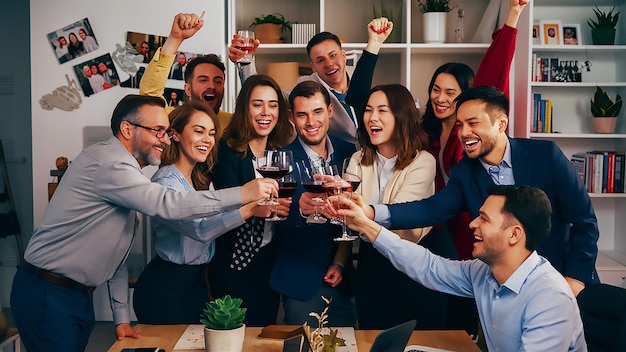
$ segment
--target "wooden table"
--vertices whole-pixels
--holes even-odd
[[[135,347],[159,347],[164,349],[168,352],[172,352],[175,344],[186,329],[187,325],[154,325],[140,324],[134,327],[142,336],[141,340],[129,338],[114,343],[108,352],[120,352],[122,348]],[[409,340],[409,344],[428,346],[456,351],[471,352],[481,352],[464,330],[415,330]],[[262,328],[251,327],[246,329],[243,351],[248,352],[256,351],[271,352],[282,352],[283,340],[277,339],[258,338]],[[375,338],[381,330],[355,330],[355,335],[359,351],[368,352]],[[196,352],[200,350],[176,350],[182,352]]]
[[[154,325],[140,324],[134,327],[143,337],[138,340],[128,338],[114,343],[108,352],[120,352],[122,348],[133,347],[158,347],[163,348],[168,352],[173,351],[176,343],[187,327],[187,325]],[[464,330],[414,330],[408,345],[421,345],[440,348],[454,351],[473,352],[481,352]],[[243,345],[243,351],[283,352],[283,340],[258,338],[261,328],[246,328],[246,335]],[[380,330],[355,330],[354,333],[359,351],[369,351]],[[197,352],[203,350],[175,350],[182,352]]]

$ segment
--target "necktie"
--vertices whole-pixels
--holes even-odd
[[[234,250],[232,254],[232,261],[230,265],[230,269],[236,269],[237,271],[241,271],[247,267],[251,262],[254,256],[259,252],[263,238],[265,219],[256,217],[252,217],[243,225],[239,227],[236,233],[235,240]]]

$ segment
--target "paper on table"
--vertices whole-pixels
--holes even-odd
[[[456,352],[454,351],[441,349],[432,347],[417,345],[409,345],[405,348],[404,352]]]
[[[190,350],[188,349],[197,350],[205,350],[204,335],[204,325],[200,324],[190,324],[186,329],[177,342],[173,349],[176,350]]]

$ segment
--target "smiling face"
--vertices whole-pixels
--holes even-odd
[[[462,91],[461,87],[455,77],[449,73],[440,73],[435,80],[431,91],[430,92],[430,99],[435,116],[439,119],[442,120],[453,118],[456,111],[453,101]]]
[[[372,144],[377,147],[379,153],[388,158],[390,158],[396,155],[396,144],[393,138],[395,126],[395,117],[389,106],[389,102],[385,93],[381,91],[375,91],[370,96],[367,103],[363,117],[363,122],[369,137]]]
[[[261,138],[267,138],[277,123],[279,115],[279,105],[277,93],[272,87],[260,85],[255,87],[252,89],[248,106],[248,118],[257,136]]]
[[[87,36],[85,31],[82,29],[81,28],[78,32],[78,33],[82,40],[85,40]]]
[[[148,54],[149,50],[149,45],[145,42],[141,44],[140,49],[140,54],[144,56],[146,56]]]
[[[92,76],[92,74],[91,70],[89,66],[85,65],[82,69],[85,76],[88,78]]]
[[[108,68],[103,62],[99,62],[101,63],[98,63],[98,71],[102,74],[108,72]]]
[[[502,259],[507,252],[509,245],[509,237],[506,230],[515,224],[509,220],[510,216],[503,214],[502,210],[505,203],[505,197],[498,195],[491,195],[485,201],[479,212],[480,215],[473,220],[469,226],[474,232],[475,241],[473,247],[472,255],[489,265],[492,266]]]
[[[294,99],[292,110],[290,114],[290,120],[294,125],[297,133],[304,143],[311,146],[318,145],[325,143],[331,116],[332,118],[332,105],[327,106],[324,97],[321,92],[317,92],[309,97],[299,96]]]
[[[505,132],[507,124],[507,118],[505,114],[492,113],[498,116],[493,117],[493,122],[486,108],[486,104],[477,100],[471,100],[462,104],[458,110],[456,123],[458,128],[458,134],[465,152],[469,158],[473,159],[480,158],[492,165],[498,164],[502,159],[506,145],[506,136]]]
[[[193,166],[197,163],[205,162],[210,152],[215,145],[216,128],[211,117],[204,112],[200,111],[195,111],[190,117],[188,122],[184,127],[181,133],[175,132],[172,138],[179,144],[180,158],[185,160],[188,164]]]
[[[193,75],[188,83],[185,83],[185,93],[193,100],[203,101],[211,107],[215,113],[218,113],[223,99],[224,91],[224,86],[225,76],[221,69],[214,65],[207,63],[203,63],[198,65],[197,65],[193,71]]]
[[[345,69],[346,65],[346,54],[336,42],[332,40],[325,40],[311,48],[309,55],[313,71],[317,73],[322,80],[332,88],[339,90],[345,85],[347,89],[347,78]]]
[[[157,138],[155,132],[137,126],[131,125],[134,131],[131,148],[133,156],[135,157],[141,167],[149,165],[159,165],[161,161],[161,155],[165,146],[170,144],[170,139],[166,133],[162,138]],[[160,106],[144,105],[138,109],[137,113],[138,117],[138,124],[148,127],[158,129],[165,129],[169,128],[169,119],[164,109]]]

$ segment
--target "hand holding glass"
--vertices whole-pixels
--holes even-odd
[[[255,33],[250,30],[239,30],[237,34],[242,37],[243,43],[241,46],[237,46],[237,49],[241,50],[247,53],[240,59],[236,62],[245,63],[249,63],[253,61],[254,57],[254,49]]]
[[[277,150],[279,151],[266,150],[263,157],[256,158],[254,162],[255,169],[264,177],[272,178],[278,181],[280,179],[284,176],[291,173],[293,170],[293,155],[291,151]],[[260,205],[279,205],[278,201],[272,197],[270,199],[259,202]]]
[[[296,164],[300,178],[300,179],[306,192],[323,195],[325,191],[323,187],[324,181],[315,179],[314,168],[310,167],[304,161],[300,161]],[[327,219],[318,212],[318,208],[316,207],[313,213],[308,215],[306,222],[308,224],[322,224],[327,222]],[[325,202],[321,196],[312,198],[313,201],[320,203]]]

